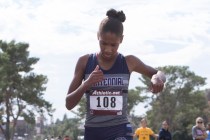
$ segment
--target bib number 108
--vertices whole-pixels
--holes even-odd
[[[103,107],[107,108],[108,107],[115,108],[116,106],[116,98],[114,97],[99,97],[95,98],[97,99],[97,107]]]

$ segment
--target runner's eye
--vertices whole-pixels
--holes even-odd
[[[111,44],[112,47],[114,47],[118,46],[118,44]]]
[[[108,44],[107,43],[102,41],[100,41],[100,44],[104,46]]]

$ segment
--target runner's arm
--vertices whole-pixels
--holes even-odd
[[[130,73],[134,71],[141,74],[153,79],[150,80],[155,80],[153,76],[153,75],[156,76],[157,80],[157,82],[155,83],[151,83],[150,88],[151,92],[156,93],[161,92],[163,89],[165,80],[165,75],[161,72],[159,72],[163,74],[159,75],[158,73],[158,70],[152,67],[145,64],[138,58],[132,55],[128,55],[130,56],[126,56],[126,60]],[[163,78],[164,80],[162,80]]]
[[[88,57],[90,55],[88,55],[81,57],[78,61],[75,70],[75,72],[74,77],[70,85],[68,93],[66,99],[66,108],[69,110],[73,109],[78,103],[82,97],[85,92],[93,85],[97,83],[102,81],[104,78],[103,72],[100,70],[98,64],[95,68],[90,74],[84,82],[82,82],[84,77],[85,68],[87,63]]]
[[[84,73],[84,72],[86,65],[88,57],[88,55],[80,57],[76,65],[76,66],[73,78],[71,84],[70,84],[68,92],[66,98],[66,108],[69,110],[73,109],[78,103],[85,92],[88,88],[87,84],[84,81],[82,84]]]
[[[127,55],[129,56],[126,56],[126,61],[130,72],[133,72],[134,71],[144,75],[150,78],[155,74],[156,74],[158,70],[155,69],[143,63],[140,59],[135,56],[131,55]]]

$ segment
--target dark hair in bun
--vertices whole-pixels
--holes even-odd
[[[122,36],[123,34],[123,24],[122,24],[126,19],[126,17],[124,13],[122,12],[124,11],[116,11],[115,9],[112,9],[108,10],[106,14],[108,17],[103,20],[102,21],[99,28],[99,33],[102,34],[100,33],[110,32],[114,33],[119,36]]]
[[[125,13],[124,15],[123,11],[116,11],[115,9],[111,9],[109,10],[108,10],[106,14],[108,17],[109,18],[113,18],[117,19],[122,22],[124,22],[126,20]]]

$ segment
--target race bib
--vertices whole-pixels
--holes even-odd
[[[122,91],[115,91],[99,90],[95,90],[91,92],[90,93],[90,114],[95,115],[122,115],[123,101]]]

